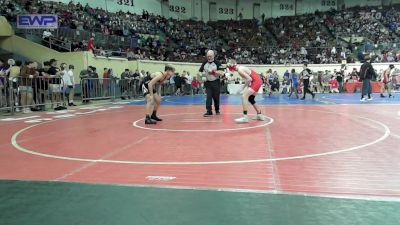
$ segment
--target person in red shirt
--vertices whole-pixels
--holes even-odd
[[[338,90],[339,85],[338,81],[333,77],[335,76],[332,76],[330,82],[329,80],[330,88],[330,92],[333,93],[339,93],[339,88]]]
[[[191,82],[193,93],[194,94],[198,94],[201,86],[201,83],[196,79],[198,78],[194,77],[192,83]]]
[[[242,89],[243,91],[242,97],[243,115],[241,118],[235,119],[235,122],[240,123],[247,123],[249,122],[247,114],[248,106],[248,102],[250,102],[257,114],[256,120],[264,121],[265,119],[260,108],[256,104],[255,98],[257,94],[263,83],[263,82],[259,74],[252,69],[244,66],[238,65],[235,60],[229,60],[227,65],[229,70],[232,72],[236,71],[245,82],[245,83]]]
[[[88,51],[93,52],[94,50],[94,37],[91,37],[88,42]]]

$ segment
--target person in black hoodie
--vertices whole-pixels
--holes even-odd
[[[372,89],[371,84],[371,80],[376,76],[375,71],[370,62],[370,56],[368,55],[367,54],[364,58],[364,62],[361,66],[360,71],[360,80],[362,80],[363,84],[362,89],[362,93],[360,101],[364,102],[365,101],[367,100],[370,101],[374,99],[371,96]],[[368,99],[365,98],[366,95],[368,95]]]

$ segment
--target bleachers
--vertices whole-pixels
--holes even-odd
[[[200,62],[206,48],[217,50],[219,59],[234,58],[241,63],[295,63],[303,61],[318,63],[339,62],[345,58],[352,61],[357,57],[357,53],[365,43],[382,46],[389,46],[384,50],[394,52],[397,46],[390,46],[391,43],[400,43],[399,30],[396,26],[400,21],[399,6],[395,5],[391,7],[356,7],[340,11],[318,12],[311,14],[267,19],[264,23],[257,20],[238,20],[218,21],[205,23],[201,21],[168,19],[145,12],[141,15],[121,12],[115,13],[108,12],[103,9],[96,9],[72,3],[48,2],[19,0],[11,2],[2,1],[3,5],[1,12],[13,21],[16,14],[21,12],[38,13],[57,13],[60,17],[60,28],[56,31],[52,31],[54,37],[72,46],[70,50],[86,50],[86,43],[90,36],[94,35],[95,41],[96,54],[106,50],[122,52],[125,58],[130,51],[132,59],[153,59],[190,62]],[[365,40],[359,46],[345,43],[352,37],[362,36]],[[138,41],[132,45],[132,35],[136,36]],[[331,55],[332,46],[336,48],[336,54]],[[345,57],[342,51],[347,53]]]

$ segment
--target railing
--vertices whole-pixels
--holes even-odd
[[[93,100],[103,100],[108,99],[113,101],[119,98],[124,99],[138,98],[142,94],[140,86],[140,81],[137,79],[129,79],[107,78],[82,78],[80,83],[82,96],[82,103],[88,103]]]
[[[80,30],[76,29],[72,29],[68,27],[60,27],[51,31],[53,36],[59,38],[65,38],[71,41],[77,41],[77,42],[85,40],[87,41],[93,34],[95,38],[95,44],[97,45],[104,46],[108,48],[119,47],[127,48],[131,47],[131,36],[108,35],[101,32],[95,31]],[[39,37],[42,37],[43,33],[43,30],[37,29],[18,29],[16,23],[14,22],[9,24],[13,25],[12,26],[17,35],[24,36],[31,35]],[[145,34],[137,34],[138,38],[143,37],[147,38],[149,36],[157,37],[162,41],[160,34],[155,35]]]
[[[138,98],[142,94],[140,86],[140,81],[137,79],[129,79],[107,78],[81,78],[81,84],[82,102],[87,103],[92,100],[101,100],[108,99],[113,101],[119,98],[124,99]]]
[[[56,38],[50,37],[46,38],[43,38],[42,41],[44,45],[52,49],[58,50],[61,51],[65,51],[70,52],[72,51],[71,44],[70,42],[66,42],[62,40]]]
[[[82,102],[87,104],[91,101],[100,100],[108,100],[115,101],[118,99],[126,100],[124,99],[133,99],[142,98],[143,94],[141,86],[141,82],[139,79],[131,78],[126,79],[110,78],[82,78],[80,83],[82,96]],[[202,94],[205,92],[201,89],[192,88],[191,84],[186,84],[182,85],[181,91],[177,94],[175,84],[170,84],[168,79],[162,84],[161,89],[161,95],[163,96],[181,94],[191,95],[198,94]],[[155,89],[158,90],[158,87]]]
[[[32,76],[26,78],[20,77],[12,78],[0,77],[0,110],[10,112],[12,115],[16,112],[20,112],[27,113],[33,111],[45,111],[49,107],[58,110],[65,109],[66,101],[65,94],[70,91],[64,84],[62,78],[54,76],[46,78],[44,77],[36,77]]]

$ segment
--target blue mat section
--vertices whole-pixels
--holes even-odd
[[[365,102],[360,102],[360,94],[357,93],[353,94],[342,94],[317,94],[314,101],[309,94],[305,100],[296,99],[293,95],[290,99],[287,95],[283,95],[277,94],[272,96],[264,95],[257,95],[256,100],[258,104],[265,105],[287,105],[292,104],[299,105],[297,104],[310,105],[315,105],[322,104],[326,105],[333,104],[400,104],[400,93],[395,93],[393,98],[380,98],[379,94],[373,94],[374,100]],[[162,105],[204,105],[206,96],[202,95],[195,96],[164,96],[162,99]],[[241,96],[237,95],[221,95],[221,105],[241,105]],[[146,102],[142,99],[129,102],[129,104],[138,105],[142,105]]]

